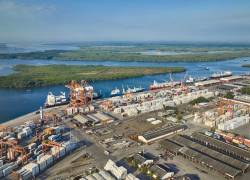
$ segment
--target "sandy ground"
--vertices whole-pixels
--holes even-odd
[[[39,120],[40,116],[39,112],[38,115],[36,112],[40,110],[37,110],[37,111],[29,113],[14,119],[3,123],[0,125],[7,127],[11,127],[21,125],[28,121],[33,120]],[[57,107],[56,107],[45,109],[44,110],[45,113],[48,113],[53,111],[57,112],[62,110],[65,109],[66,105],[63,106]]]

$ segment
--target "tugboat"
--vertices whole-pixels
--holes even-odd
[[[57,106],[64,105],[69,103],[69,99],[67,98],[66,97],[65,92],[61,92],[61,94],[57,96],[56,96],[51,92],[49,92],[47,96],[46,101],[44,105],[45,109],[46,108]]]
[[[116,96],[121,95],[120,89],[116,88],[112,90],[110,96],[112,97]]]

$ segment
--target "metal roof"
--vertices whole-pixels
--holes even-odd
[[[179,150],[181,153],[195,159],[205,164],[211,168],[212,168],[217,171],[221,172],[223,174],[228,175],[232,177],[234,177],[240,174],[242,172],[238,170],[219,161],[215,160],[212,158],[208,156],[206,156],[199,152],[193,150],[187,147],[184,147]]]
[[[183,125],[173,125],[169,126],[159,129],[152,131],[146,132],[146,133],[142,135],[146,140],[150,140],[164,135],[178,130],[185,129],[185,126]]]
[[[167,139],[163,141],[162,140],[161,144],[163,147],[170,151],[177,153],[183,146],[180,145],[173,142],[168,139]]]
[[[202,141],[208,143],[212,146],[214,146],[219,149],[223,150],[229,153],[230,154],[235,154],[240,157],[243,157],[245,159],[250,160],[250,151],[245,150],[241,148],[235,146],[221,141],[205,135],[206,134],[199,133],[195,133],[191,136],[195,139],[199,141]]]
[[[224,154],[220,152],[216,151],[198,143],[191,140],[187,137],[177,135],[172,138],[171,139],[175,142],[183,146],[185,146],[190,148],[194,150],[212,158],[223,163],[223,164],[228,165],[235,168],[241,170],[243,173],[249,166],[250,165],[246,163],[232,157]]]

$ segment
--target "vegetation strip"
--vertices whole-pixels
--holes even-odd
[[[54,65],[38,66],[22,65],[18,65],[14,67],[15,73],[5,76],[0,76],[0,88],[28,88],[45,86],[66,84],[71,80],[80,80],[84,79],[89,81],[104,80],[112,80],[119,79],[136,77],[140,77],[145,75],[149,75],[162,74],[171,72],[174,73],[183,72],[186,70],[181,67],[119,67],[97,66],[88,66],[66,65]]]

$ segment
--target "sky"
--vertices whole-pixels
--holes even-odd
[[[250,0],[150,0],[0,0],[0,42],[73,42],[96,41],[179,41],[184,42],[188,41],[197,42],[250,42]]]

